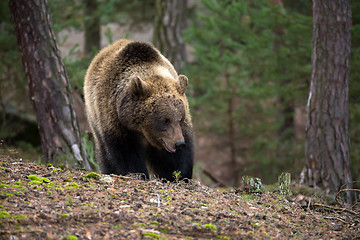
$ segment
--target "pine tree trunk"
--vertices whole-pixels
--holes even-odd
[[[305,153],[306,161],[305,166],[301,175],[301,182],[310,186],[317,187],[333,193],[339,191],[343,184],[347,184],[345,188],[352,188],[352,179],[350,167],[350,142],[348,134],[349,122],[348,97],[348,90],[350,66],[351,30],[351,15],[350,0],[333,0],[329,1],[313,0],[313,51],[311,83],[307,109],[308,111],[306,131],[306,138]],[[350,203],[355,201],[356,193],[348,191],[346,200]]]
[[[232,98],[228,98],[227,101],[227,111],[228,133],[228,139],[229,143],[228,143],[230,150],[230,171],[228,172],[232,172],[232,184],[234,187],[238,187],[240,175],[238,163],[236,161],[236,145],[235,136],[235,132],[234,105],[234,99]],[[230,75],[230,74],[226,72],[225,77],[226,89],[229,89],[231,92]],[[232,93],[233,96],[236,93]]]
[[[41,138],[42,149],[47,162],[65,163],[68,167],[72,167],[76,166],[90,169],[86,154],[79,129],[71,97],[71,90],[65,68],[60,56],[48,13],[46,0],[11,0],[10,3],[11,12],[17,36],[18,43],[20,50],[25,71],[27,77],[31,100],[37,116],[38,126]],[[70,155],[73,159],[69,158]]]
[[[98,11],[98,5],[97,0],[86,0],[85,3],[84,25],[85,31],[85,46],[84,53],[85,51],[85,56],[90,57],[92,57],[94,53],[98,53],[97,52],[100,48],[100,17]]]
[[[182,32],[186,25],[186,12],[187,0],[156,0],[155,26],[154,35],[154,44],[169,60],[174,66],[178,72],[186,60],[186,54],[185,45],[182,39]]]

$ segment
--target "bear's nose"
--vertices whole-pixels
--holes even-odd
[[[176,149],[180,149],[185,146],[185,141],[184,141],[180,140],[182,141],[177,141],[175,144]]]

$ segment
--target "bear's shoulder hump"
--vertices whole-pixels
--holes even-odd
[[[159,53],[150,43],[133,41],[135,42],[128,43],[121,52],[121,56],[123,59],[133,63],[149,63],[158,61],[160,58]]]

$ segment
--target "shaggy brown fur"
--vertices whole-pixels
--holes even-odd
[[[148,177],[147,167],[151,168],[158,177],[173,180],[173,172],[179,169],[183,178],[191,178],[193,162],[193,135],[188,103],[185,93],[188,82],[187,76],[177,74],[170,62],[157,50],[149,43],[124,40],[120,40],[104,49],[95,57],[90,66],[85,77],[84,90],[87,116],[95,140],[96,156],[101,168],[102,172],[107,173],[125,174],[130,173],[144,173]]]

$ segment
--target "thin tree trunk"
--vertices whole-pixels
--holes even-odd
[[[333,193],[338,192],[344,183],[347,189],[352,187],[352,179],[350,167],[350,142],[348,134],[349,122],[348,97],[348,90],[350,66],[351,30],[351,15],[350,0],[333,0],[329,1],[313,0],[313,57],[312,61],[313,67],[312,71],[310,91],[307,108],[308,112],[307,120],[305,153],[306,161],[305,166],[301,175],[301,182],[310,186],[317,187]],[[356,197],[355,193],[349,191],[346,198],[347,202],[354,202]]]
[[[228,131],[228,138],[230,150],[230,165],[231,167],[230,172],[232,172],[233,185],[234,187],[238,186],[239,178],[238,163],[237,165],[236,158],[236,152],[235,133],[235,129],[234,124],[235,126],[234,119],[234,99],[230,97],[227,101],[227,111]],[[228,89],[231,91],[230,79],[230,75],[229,73],[225,73],[225,77],[226,89]]]
[[[84,25],[85,31],[85,46],[84,53],[85,51],[85,56],[90,57],[100,49],[100,17],[98,11],[98,4],[97,0],[86,0],[85,3]]]
[[[77,166],[84,167],[90,169],[86,154],[79,129],[71,97],[71,90],[66,71],[60,56],[48,13],[46,0],[10,0],[10,7],[25,71],[28,81],[30,97],[36,112],[43,153],[47,162],[51,162],[66,163],[67,166],[73,167],[75,162]],[[73,159],[65,157],[70,155]]]
[[[178,72],[186,60],[186,54],[185,45],[182,39],[182,32],[186,25],[186,12],[187,0],[156,0],[155,26],[154,35],[154,44],[169,60],[174,66]]]

